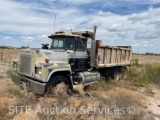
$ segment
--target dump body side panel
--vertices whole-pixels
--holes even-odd
[[[101,40],[97,40],[96,43],[96,58],[97,60],[96,64],[96,68],[112,67],[113,66],[126,66],[131,64],[132,51],[132,47],[130,46],[114,46],[102,45],[102,41]]]

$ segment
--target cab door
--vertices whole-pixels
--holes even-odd
[[[78,72],[79,71],[86,71],[89,67],[89,57],[87,51],[87,40],[88,39],[84,38],[77,37],[75,40],[75,46],[74,53],[71,53],[70,56],[69,61],[71,65],[72,71]]]

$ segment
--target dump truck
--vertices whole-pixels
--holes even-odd
[[[41,49],[30,49],[32,48],[24,49],[19,51],[19,56],[18,61],[14,61],[13,65],[14,67],[14,76],[19,78],[17,83],[24,88],[26,88],[33,93],[42,95],[46,92],[49,87],[54,87],[63,82],[68,88],[72,90],[76,90],[76,87],[79,85],[85,86],[90,85],[96,82],[102,76],[107,80],[118,80],[126,78],[127,67],[131,65],[132,50],[132,46],[115,46],[103,45],[101,40],[95,40],[96,26],[93,32],[88,31],[84,31],[67,33],[63,31],[59,31],[52,34],[48,36],[51,40],[50,46],[47,44],[43,44]]]

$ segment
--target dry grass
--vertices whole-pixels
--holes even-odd
[[[136,57],[138,59],[140,64],[156,64],[160,63],[160,54],[159,56],[153,55],[133,55],[134,60]]]
[[[146,94],[153,97],[154,96],[152,88],[145,89],[143,93],[138,92],[139,86],[136,86],[129,81],[122,80],[118,82],[112,81],[107,82],[102,79],[95,84],[91,86],[86,88],[85,91],[90,93],[92,97],[87,97],[74,94],[72,96],[58,97],[50,97],[52,98],[44,97],[39,97],[27,91],[12,83],[8,76],[7,77],[6,72],[9,67],[10,61],[17,58],[18,50],[0,50],[0,54],[5,53],[3,57],[3,61],[0,61],[0,65],[3,66],[0,70],[0,118],[4,120],[12,119],[17,120],[42,120],[46,119],[50,120],[55,119],[62,120],[66,119],[67,120],[78,120],[76,119],[85,120],[83,119],[92,120],[100,120],[98,119],[104,120],[108,119],[109,120],[140,120],[146,117],[146,112],[145,107],[142,102],[146,99]],[[39,113],[35,114],[38,107],[43,108],[55,108],[57,107],[62,109],[67,108],[71,110],[75,107],[75,112],[73,111],[69,114],[62,114],[64,113],[56,114],[51,114]],[[18,108],[18,112],[14,114],[9,115],[9,111],[8,107],[11,105],[16,106],[31,106],[30,114],[26,114],[26,110],[24,108],[22,113]],[[154,57],[152,56],[140,56],[134,55],[133,58],[138,58],[140,63],[147,63],[146,58],[153,58],[150,63],[160,62],[159,56]],[[125,108],[124,110],[125,114],[107,114],[103,111],[100,113],[97,109],[103,110],[105,108],[111,112],[118,112],[117,108]],[[136,76],[141,76],[142,68],[134,66],[132,71],[134,71],[133,78]],[[128,113],[127,108],[133,106],[135,111],[131,114]],[[84,111],[82,110],[87,110],[88,113],[82,114]],[[141,77],[138,78],[141,79]]]
[[[38,114],[34,114],[36,113],[32,110],[29,110],[28,112],[29,114],[24,113],[26,112],[20,113],[19,114],[14,116],[13,119],[14,120],[39,120],[38,116],[36,115]]]
[[[145,86],[149,84],[149,83],[153,83],[159,85],[160,85],[160,64],[145,64],[147,65],[139,66],[134,66],[130,67],[128,74],[128,76],[127,80],[128,80],[133,84],[137,86]]]
[[[142,101],[138,98],[141,97],[142,100],[143,98],[143,97],[139,95],[138,96],[135,92],[122,88],[116,87],[112,89],[114,90],[109,90],[108,92],[102,91],[104,92],[99,92],[99,97],[93,97],[95,96],[89,97],[73,97],[75,96],[70,97],[65,100],[52,99],[48,98],[45,99],[40,102],[41,107],[45,108],[46,107],[53,108],[57,107],[62,108],[67,108],[71,110],[75,108],[75,114],[74,112],[70,112],[72,113],[68,115],[61,114],[53,115],[40,114],[40,118],[47,119],[49,116],[49,118],[66,119],[74,119],[72,120],[80,119],[99,120],[97,119],[106,120],[106,118],[110,120],[121,119],[126,120],[141,119],[144,117],[145,113],[143,109]],[[128,112],[128,108],[130,107],[134,107],[135,110],[134,113],[130,114]],[[121,109],[121,110],[114,113],[116,109]],[[125,114],[121,114],[120,112],[125,112]],[[124,111],[120,111],[123,109],[124,109]],[[104,111],[106,110],[107,112]]]

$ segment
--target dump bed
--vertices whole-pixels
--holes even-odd
[[[126,66],[131,64],[132,51],[132,47],[130,46],[114,46],[102,45],[102,41],[100,40],[96,40],[96,60],[97,58],[96,67],[99,68],[109,67],[116,66]]]

